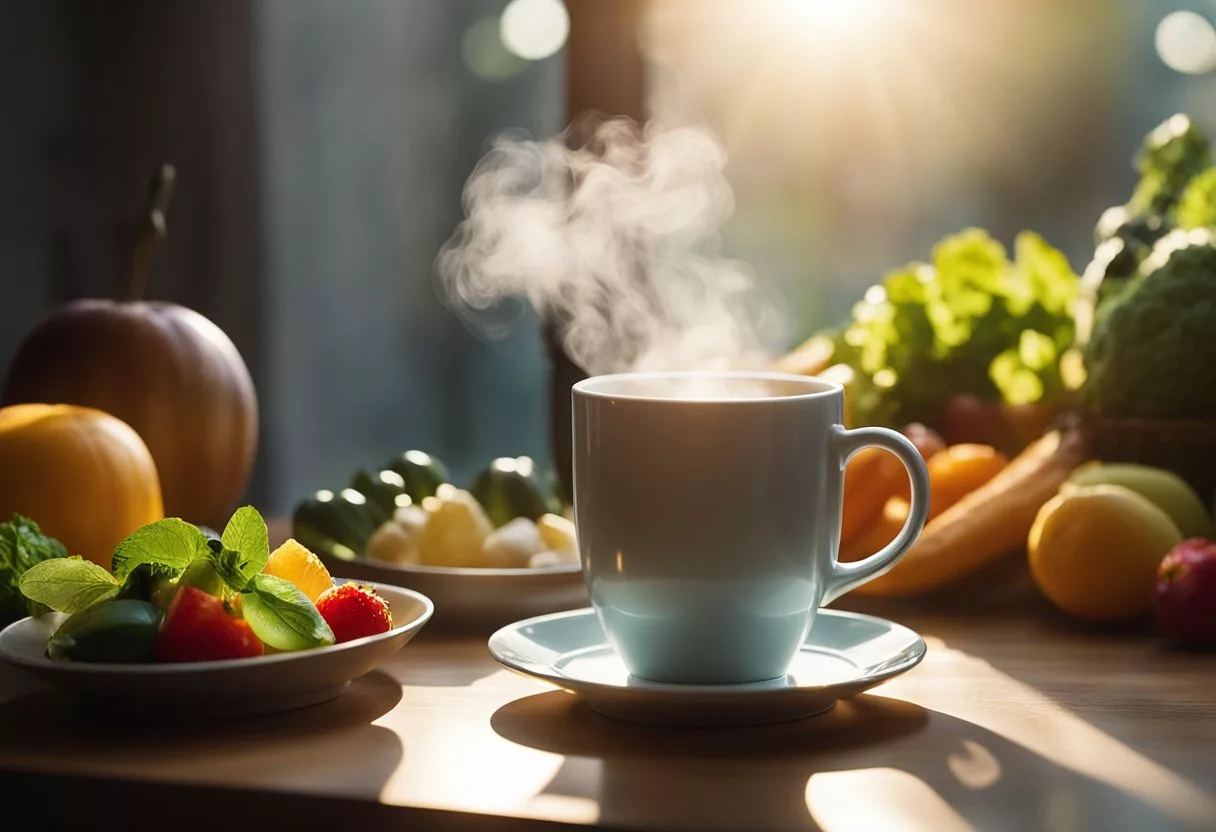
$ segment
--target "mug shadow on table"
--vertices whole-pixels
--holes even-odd
[[[378,789],[399,766],[405,753],[400,738],[391,730],[372,723],[392,710],[402,698],[402,687],[383,671],[373,671],[355,679],[342,695],[328,702],[284,712],[245,717],[191,720],[179,717],[165,719],[113,710],[102,703],[83,700],[55,689],[40,687],[0,703],[0,761],[24,760],[36,768],[38,759],[70,762],[66,769],[78,773],[133,773],[144,776],[158,766],[171,766],[187,779],[214,780],[217,774],[229,783],[279,782],[298,769],[304,777],[324,776],[330,785],[347,782],[363,790]]]
[[[900,700],[865,694],[842,702],[825,715],[795,722],[748,728],[662,728],[617,721],[599,715],[569,693],[549,692],[509,702],[492,715],[492,729],[512,742],[567,757],[545,793],[595,799],[604,825],[637,826],[654,817],[685,818],[693,828],[876,829],[895,824],[898,828],[1012,830],[1041,829],[1157,831],[1188,828],[1140,798],[1068,769],[975,724]],[[906,827],[911,818],[922,826]]]

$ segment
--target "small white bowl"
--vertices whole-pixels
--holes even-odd
[[[430,620],[435,606],[427,596],[403,588],[358,580],[373,587],[390,605],[394,627],[384,633],[325,647],[248,658],[188,663],[123,664],[58,661],[46,658],[45,651],[49,639],[66,616],[57,613],[25,618],[0,630],[0,657],[42,680],[75,695],[105,702],[107,706],[166,716],[201,718],[245,716],[283,711],[332,700],[346,690],[352,680],[376,668],[406,644]],[[346,579],[334,579],[337,584],[351,581]]]
[[[488,633],[500,627],[523,618],[584,607],[590,603],[580,565],[576,563],[540,568],[461,568],[407,564],[397,565],[368,559],[342,560],[320,555],[327,568],[363,580],[408,587],[433,599],[436,607],[435,627]]]

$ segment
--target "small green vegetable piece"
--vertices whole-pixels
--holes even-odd
[[[1101,313],[1085,351],[1087,379],[1081,393],[1088,406],[1106,415],[1119,417],[1216,419],[1216,286],[1216,229],[1198,229],[1189,231],[1176,230],[1160,240],[1142,267],[1142,275]]]
[[[520,516],[534,521],[552,509],[550,498],[531,458],[522,456],[517,458],[501,457],[494,460],[474,478],[469,490],[473,497],[480,503],[495,526],[500,527]]]
[[[116,598],[148,601],[164,609],[170,602],[182,570],[159,563],[144,563],[139,565],[128,574]]]
[[[122,584],[101,566],[78,557],[47,560],[37,564],[24,573],[19,582],[20,591],[28,600],[44,605],[49,609],[68,614],[78,613],[95,604],[113,597],[119,593]]]
[[[405,489],[415,504],[420,504],[424,498],[435,494],[439,485],[451,482],[451,476],[445,464],[430,454],[416,450],[409,450],[389,460],[383,467],[396,472],[403,478]]]
[[[335,643],[333,632],[307,596],[288,581],[270,575],[260,574],[255,576],[242,596],[242,605],[244,616],[256,634],[264,643],[278,650],[291,651],[311,648]]]
[[[377,525],[391,519],[397,508],[409,505],[414,501],[407,491],[404,478],[396,471],[387,469],[375,472],[360,470],[353,475],[349,486],[367,498],[369,508],[374,509],[377,515]]]
[[[313,497],[298,504],[293,514],[292,535],[299,543],[312,551],[326,554],[339,559],[352,560],[363,552],[367,542],[378,527],[377,514],[368,509],[366,498],[361,492],[348,488],[335,493],[327,490],[318,491]]]
[[[50,640],[47,647],[47,658],[82,662],[129,663],[152,662],[155,657],[155,646],[162,614],[156,605],[142,601],[125,599],[109,601],[95,605],[73,615],[62,623]]]
[[[166,518],[142,527],[133,532],[116,547],[113,557],[111,570],[116,578],[123,579],[140,563],[158,563],[184,570],[196,557],[209,553],[208,538],[197,527],[178,518]]]
[[[245,585],[236,570],[236,554],[219,546],[218,553],[213,551],[212,556],[201,556],[192,561],[182,573],[176,582],[178,586],[192,586],[218,598],[226,600],[238,593]],[[220,560],[217,555],[229,554],[228,560]],[[233,587],[233,581],[238,583]]]
[[[66,557],[66,550],[59,542],[42,534],[38,525],[30,519],[15,514],[10,522],[0,523],[0,628],[28,615],[39,615],[46,612],[47,608],[41,604],[26,598],[19,588],[19,581],[26,572],[37,564],[53,559]]]

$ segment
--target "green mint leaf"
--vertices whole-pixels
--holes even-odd
[[[36,564],[23,574],[19,581],[19,588],[23,595],[30,600],[62,613],[73,614],[118,594],[121,584],[103,567],[77,556],[72,558],[52,559]]]
[[[237,510],[230,519],[222,534],[221,541],[224,549],[238,553],[242,562],[239,567],[241,578],[238,585],[232,584],[238,589],[242,589],[249,579],[261,572],[269,556],[268,530],[265,521],[259,512],[251,506],[246,506]]]
[[[145,526],[133,532],[118,545],[113,555],[112,568],[115,578],[123,579],[140,563],[159,563],[168,566],[183,569],[196,557],[209,551],[206,537],[197,527],[178,518],[166,518]]]
[[[40,615],[48,611],[45,606],[26,598],[20,591],[18,583],[23,574],[35,565],[48,560],[66,557],[66,550],[60,542],[42,534],[38,525],[27,518],[14,514],[11,521],[0,524],[0,628],[27,615]]]
[[[258,637],[273,648],[287,651],[311,648],[335,643],[333,633],[314,605],[302,591],[286,580],[265,574],[257,574],[250,582],[242,597],[243,614]]]
[[[228,588],[238,593],[245,589],[252,575],[246,572],[247,562],[240,552],[221,546],[213,546],[207,557],[215,572]]]

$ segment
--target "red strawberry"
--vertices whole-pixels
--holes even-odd
[[[391,612],[387,602],[370,587],[347,583],[329,589],[318,598],[316,605],[319,612],[333,631],[336,643],[340,643],[363,637],[384,633],[392,628]]]
[[[183,585],[179,587],[171,603],[157,640],[157,660],[163,662],[190,662],[252,657],[262,655],[264,651],[263,643],[257,638],[248,622],[231,616],[221,600],[196,587]]]

